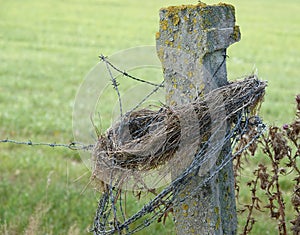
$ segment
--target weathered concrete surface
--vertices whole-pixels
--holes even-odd
[[[186,5],[163,8],[160,11],[160,28],[156,35],[157,49],[157,53],[162,63],[165,80],[166,94],[166,103],[172,106],[184,104],[188,104],[196,98],[214,89],[227,83],[226,60],[226,50],[231,44],[240,40],[240,34],[239,27],[235,25],[235,10],[233,6],[228,4],[208,5],[200,3],[197,5]],[[174,206],[176,230],[178,235],[189,234],[236,234],[237,225],[235,199],[234,194],[234,177],[231,163],[214,178],[210,184],[200,188],[196,194],[192,196],[190,194],[204,178],[209,176],[214,169],[208,169],[205,175],[199,175],[194,177],[194,179],[178,197],[177,202]],[[213,163],[218,164],[226,152],[230,151],[230,143],[224,143],[224,147],[217,160]],[[178,175],[178,171],[183,169],[175,169],[172,173],[174,178]],[[183,202],[179,200],[184,197],[188,195],[188,199]],[[196,154],[192,150],[190,155]],[[192,156],[183,156],[188,159]],[[187,119],[192,118],[188,115]]]

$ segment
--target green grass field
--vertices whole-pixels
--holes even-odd
[[[98,54],[110,55],[124,49],[144,45],[155,45],[155,34],[159,26],[158,9],[164,6],[198,2],[196,1],[177,1],[95,0],[85,2],[77,0],[55,1],[27,0],[29,1],[1,1],[0,18],[0,139],[30,140],[40,142],[51,142],[68,143],[73,140],[72,125],[72,112],[76,92],[88,72],[98,61]],[[90,172],[81,161],[78,152],[57,148],[20,146],[8,144],[0,144],[0,234],[87,234],[87,230],[91,225],[96,208],[99,195],[89,183]],[[277,0],[257,0],[247,1],[229,0],[236,8],[237,24],[241,27],[242,39],[239,43],[232,45],[228,51],[228,73],[231,80],[250,73],[257,68],[261,79],[268,80],[267,94],[262,109],[261,115],[266,123],[280,125],[293,119],[294,110],[294,96],[300,92],[299,74],[300,70],[300,4],[294,0],[281,1]],[[252,233],[276,234],[276,224],[264,217],[259,217],[257,227]],[[171,224],[166,227],[157,224],[139,234],[172,234]],[[107,111],[111,108],[108,102]],[[212,0],[207,3],[217,3]]]

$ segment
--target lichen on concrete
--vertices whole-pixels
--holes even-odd
[[[240,40],[240,32],[239,27],[235,25],[235,10],[233,6],[228,4],[222,3],[214,5],[208,5],[204,3],[200,3],[195,5],[186,5],[166,7],[160,10],[160,26],[159,31],[156,35],[157,53],[162,64],[165,78],[166,98],[166,103],[172,106],[186,104],[214,89],[227,83],[226,63],[223,63],[227,48],[232,44]],[[178,234],[235,234],[236,228],[235,201],[234,203],[233,192],[232,170],[226,168],[214,182],[206,187],[200,189],[196,197],[190,197],[182,203],[181,198],[189,194],[203,178],[199,176],[195,176],[193,181],[189,184],[184,192],[182,192],[178,198],[178,203],[174,206],[176,230]]]

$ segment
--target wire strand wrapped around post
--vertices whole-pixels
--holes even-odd
[[[207,105],[222,94],[226,114],[226,118],[223,122],[230,122],[232,126],[231,130],[224,137],[224,141],[232,140],[233,145],[248,129],[249,125],[258,128],[262,124],[260,120],[255,118],[251,121],[251,116],[262,101],[265,91],[266,83],[258,80],[255,76],[251,76],[243,81],[234,82],[213,91],[196,100],[192,104],[175,107],[162,106],[155,109],[143,109],[125,114],[123,119],[114,125],[103,135],[98,140],[93,151],[94,170],[93,175],[100,179],[103,193],[98,206],[93,229],[95,235],[120,233],[131,234],[148,226],[155,221],[160,220],[167,213],[172,212],[177,197],[195,175],[201,174],[201,167],[206,166],[214,154],[222,149],[223,145],[217,144],[211,148],[206,148],[216,133],[211,124],[210,114],[211,110],[207,110]],[[198,142],[199,144],[196,156],[185,163],[186,167],[181,173],[159,192],[153,189],[151,183],[147,179],[147,173],[158,169],[162,177],[170,173],[170,169],[178,166],[175,154],[179,148],[182,136],[181,127],[178,123],[178,116],[188,111],[191,108],[196,111],[200,128],[197,131],[199,137],[203,138],[203,142]],[[123,201],[122,190],[128,188],[125,186],[136,179],[138,186],[132,190],[144,190],[154,193],[155,197],[134,214],[130,215],[123,213],[126,209]],[[190,196],[195,196],[198,190],[213,179],[236,155],[227,154],[210,175],[190,192]],[[258,133],[241,152],[245,149],[261,134],[262,128],[260,128]],[[216,112],[221,112],[220,107],[215,106]],[[186,201],[188,197],[183,197],[181,201]],[[162,138],[166,141],[161,142],[162,136],[167,138]],[[149,151],[154,149],[157,151]]]

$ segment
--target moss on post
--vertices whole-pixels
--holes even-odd
[[[165,79],[166,95],[166,103],[172,106],[191,103],[195,98],[227,83],[226,60],[226,50],[231,44],[240,40],[240,34],[239,27],[235,25],[235,11],[233,6],[228,4],[208,5],[201,3],[194,5],[187,5],[167,7],[160,10],[160,31],[156,34],[157,52],[162,64]],[[180,193],[174,206],[175,221],[177,234],[235,234],[237,229],[236,210],[234,192],[234,178],[232,164],[228,164],[209,184],[200,188],[197,193],[191,196],[190,192],[194,190],[204,178],[209,176],[210,170],[203,175],[196,175],[183,192]],[[230,152],[230,143],[225,143],[216,163],[217,165],[224,155]],[[191,156],[183,156],[188,158]],[[174,170],[174,177],[176,177]],[[182,200],[187,197],[188,199]]]

